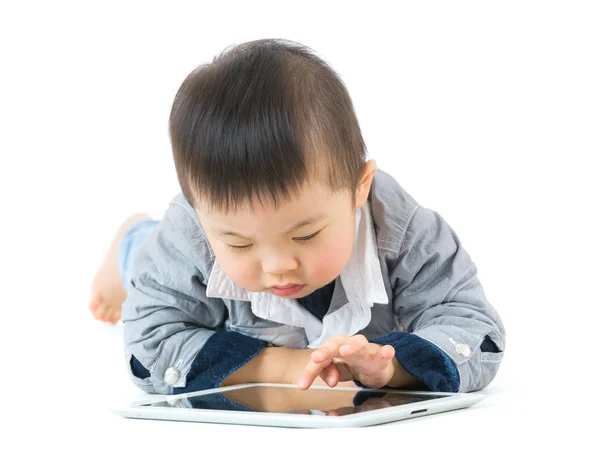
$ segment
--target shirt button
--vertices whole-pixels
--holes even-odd
[[[181,375],[179,369],[178,369],[174,367],[171,367],[167,368],[164,375],[164,379],[167,384],[171,385],[175,385],[178,381]]]
[[[457,354],[466,358],[470,357],[472,352],[470,348],[467,344],[456,344],[455,346],[455,350]]]

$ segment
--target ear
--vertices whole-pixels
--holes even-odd
[[[366,203],[370,190],[373,179],[377,169],[376,166],[376,162],[373,160],[368,160],[363,166],[358,186],[357,187],[355,196],[356,202],[355,208],[360,208]]]

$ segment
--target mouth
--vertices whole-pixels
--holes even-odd
[[[290,296],[295,294],[299,292],[304,288],[304,284],[290,284],[282,286],[271,286],[270,289],[272,292],[279,296]]]
[[[281,286],[277,285],[271,286],[271,288],[279,289],[280,290],[289,288],[295,286],[299,285],[291,283],[286,285]]]

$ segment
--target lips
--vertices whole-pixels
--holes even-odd
[[[290,284],[283,286],[271,286],[270,289],[272,292],[279,296],[291,296],[299,292],[303,289],[304,285],[300,284]]]
[[[299,285],[297,284],[286,284],[288,285],[280,286],[276,285],[271,287],[280,290],[286,289],[295,286]]]

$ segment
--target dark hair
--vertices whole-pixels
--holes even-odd
[[[170,135],[177,176],[185,197],[193,206],[197,199],[207,200],[211,207],[225,211],[238,208],[245,202],[272,202],[276,207],[282,199],[288,200],[308,181],[322,181],[334,190],[351,189],[353,197],[365,158],[366,149],[352,103],[346,87],[337,74],[309,48],[291,41],[276,39],[262,39],[227,48],[209,64],[203,64],[190,73],[177,92],[170,115]]]

